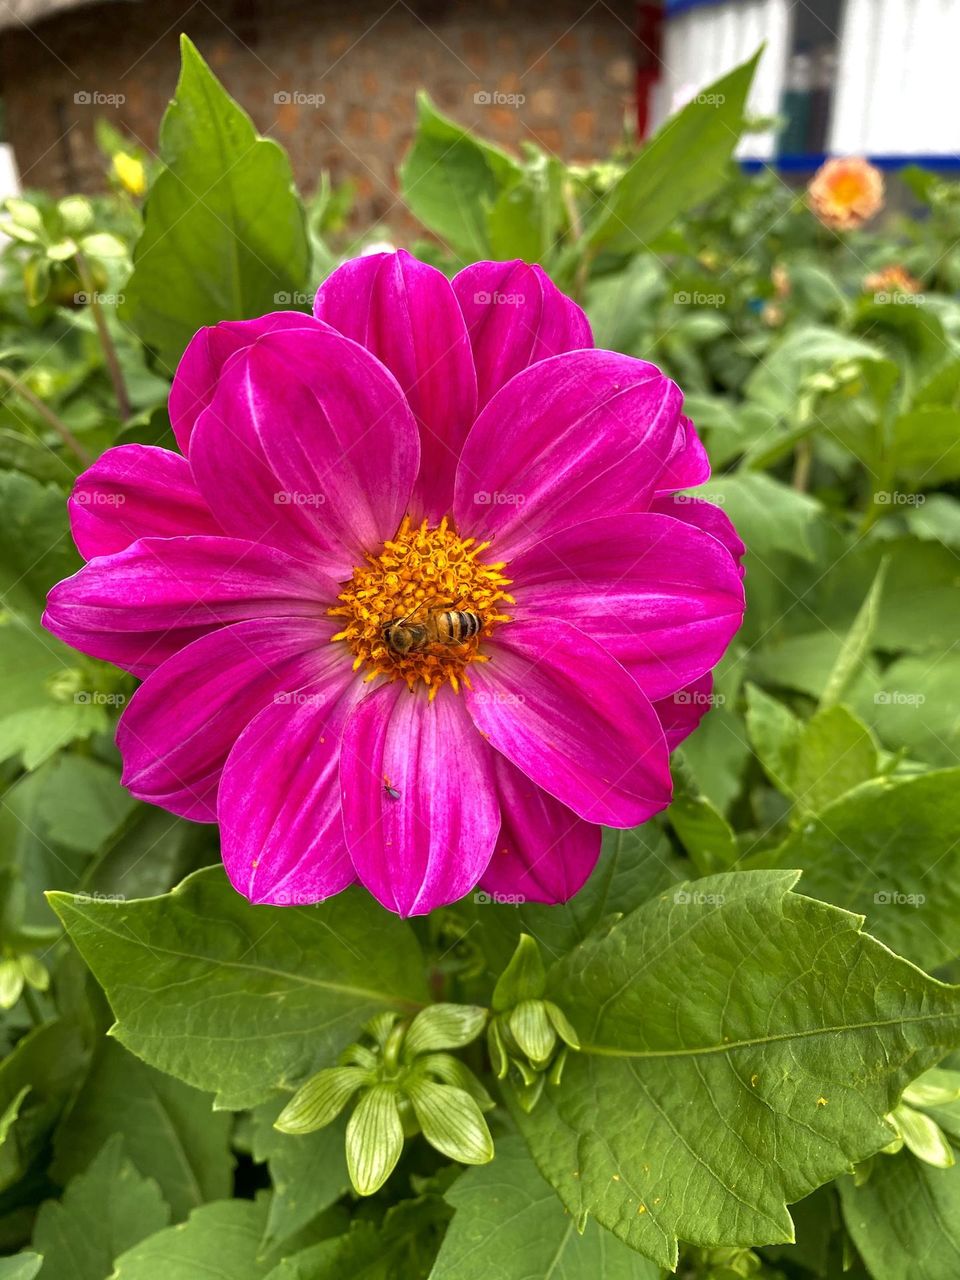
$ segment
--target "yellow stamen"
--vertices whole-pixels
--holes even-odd
[[[511,620],[501,609],[515,600],[505,589],[512,581],[502,574],[506,562],[484,563],[481,556],[491,543],[458,536],[448,516],[432,528],[426,520],[415,526],[406,516],[393,539],[386,541],[379,555],[368,554],[364,565],[357,567],[329,614],[344,618],[345,624],[332,640],[345,643],[354,658],[354,671],[368,665],[367,682],[381,675],[390,680],[403,679],[411,690],[422,680],[432,701],[443,684],[449,683],[455,693],[470,682],[464,673],[471,662],[489,660],[477,650],[497,624]],[[386,624],[408,618],[411,624],[424,623],[433,612],[453,609],[476,613],[484,622],[479,634],[461,645],[432,644],[407,654],[396,653],[384,642],[383,631]]]

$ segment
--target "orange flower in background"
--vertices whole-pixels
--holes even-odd
[[[861,157],[828,159],[819,169],[809,184],[808,197],[812,210],[825,225],[836,230],[856,229],[873,216],[884,206],[884,180],[880,171]]]
[[[864,291],[869,293],[883,292],[913,294],[919,293],[921,286],[920,281],[915,278],[902,265],[891,265],[880,270],[869,274],[865,278],[863,284]]]

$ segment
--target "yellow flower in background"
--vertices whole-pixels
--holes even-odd
[[[913,294],[919,293],[921,286],[920,281],[915,278],[902,265],[891,265],[880,270],[869,274],[864,278],[863,287],[865,292],[883,292]]]
[[[124,190],[134,197],[141,197],[146,191],[146,174],[143,162],[131,155],[122,151],[114,154],[112,161],[113,174]]]
[[[880,171],[861,157],[828,159],[819,169],[809,184],[808,196],[812,210],[824,225],[836,230],[856,229],[873,216],[884,206],[884,180]]]

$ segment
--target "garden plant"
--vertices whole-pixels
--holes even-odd
[[[509,155],[444,117],[423,93],[393,217],[358,229],[345,188],[320,175],[309,200],[299,196],[283,149],[262,137],[185,38],[182,71],[151,156],[105,125],[98,133],[110,195],[7,199],[0,262],[0,1280],[657,1280],[674,1272],[694,1280],[955,1280],[960,1273],[960,490],[960,187],[918,168],[902,172],[904,214],[885,208],[884,178],[862,160],[829,162],[806,191],[735,163],[755,58],[678,111],[650,141],[580,167],[531,146]]]

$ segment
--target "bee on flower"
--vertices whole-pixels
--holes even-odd
[[[710,465],[677,386],[650,363],[594,347],[587,318],[537,267],[518,262],[477,262],[452,279],[401,251],[355,258],[336,270],[320,288],[312,317],[290,310],[202,329],[189,344],[176,373],[168,408],[180,452],[135,443],[110,449],[78,480],[70,505],[73,535],[87,565],[50,592],[44,623],[62,640],[142,678],[117,728],[125,784],[134,795],[195,821],[219,822],[225,867],[234,886],[255,903],[320,902],[358,880],[387,908],[407,917],[455,901],[475,888],[545,902],[565,901],[583,885],[599,855],[601,826],[635,827],[671,800],[670,751],[694,729],[710,704],[711,673],[743,619],[742,544],[720,508],[680,493],[707,480]]]

